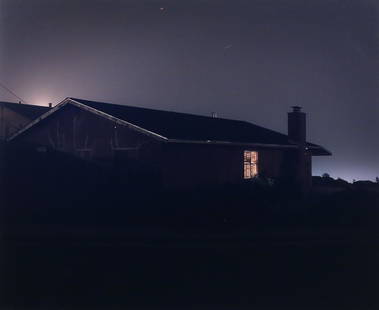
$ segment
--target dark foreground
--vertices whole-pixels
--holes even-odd
[[[290,309],[377,309],[378,275],[378,245],[371,240],[339,241],[316,239],[312,241],[291,240],[260,240],[253,238],[242,240],[234,239],[224,240],[215,237],[210,240],[184,240],[161,238],[145,239],[90,238],[80,238],[73,236],[64,238],[55,236],[48,238],[14,238],[2,241],[2,304],[5,309],[71,309],[75,308],[104,309],[150,309]]]
[[[312,193],[305,197],[291,191],[284,184],[273,187],[264,182],[178,192],[154,192],[154,184],[140,183],[135,189],[121,177],[69,158],[34,158],[17,152],[7,154],[6,159],[0,161],[1,233],[0,278],[1,307],[5,309],[303,309],[378,309],[378,232],[379,184],[363,188],[342,183],[327,185],[325,193]]]

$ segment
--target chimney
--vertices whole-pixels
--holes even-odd
[[[292,165],[294,179],[302,193],[308,193],[311,187],[312,183],[311,155],[307,153],[306,142],[306,114],[302,112],[300,106],[293,106],[292,111],[288,113],[288,135],[289,141],[298,145],[297,151],[294,157],[293,166]]]
[[[51,108],[52,107],[52,103],[48,103],[48,107]]]
[[[290,141],[296,143],[300,145],[305,145],[306,141],[306,115],[305,113],[301,111],[301,107],[299,106],[294,106],[292,107],[293,111],[288,113],[288,136]]]

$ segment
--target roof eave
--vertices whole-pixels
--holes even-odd
[[[297,148],[297,145],[272,144],[260,143],[238,142],[225,141],[209,140],[194,140],[172,139],[168,139],[167,141],[168,143],[187,144],[197,144],[214,145],[235,146],[257,147],[262,148],[283,148],[288,149],[288,148],[292,149]]]
[[[169,139],[165,142],[171,143],[184,144],[191,144],[214,145],[234,146],[249,147],[265,148],[276,149],[294,149],[298,148],[298,145],[292,144],[278,144],[260,143],[238,142],[225,141],[207,140],[193,140],[173,139]],[[307,149],[311,152],[312,156],[329,156],[333,154],[324,148],[319,146],[308,146]]]
[[[331,152],[323,147],[319,146],[310,146],[308,148],[313,156],[331,156],[332,154]]]

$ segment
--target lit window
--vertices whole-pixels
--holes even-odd
[[[244,151],[244,179],[248,179],[252,178],[258,174],[258,152],[254,151]]]

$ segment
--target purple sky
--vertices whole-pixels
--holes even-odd
[[[377,7],[374,0],[309,0],[305,1],[267,0],[256,1],[220,0],[155,1],[131,0],[0,0],[0,81],[10,88],[29,103],[43,105],[52,102],[56,103],[68,96],[124,104],[208,115],[215,110],[220,117],[242,119],[286,133],[286,113],[291,105],[301,105],[308,114],[308,140],[324,146],[333,152],[334,156],[314,158],[314,175],[329,172],[331,176],[349,179],[373,179],[379,175],[379,144],[378,61]],[[17,100],[0,89],[0,100]]]

